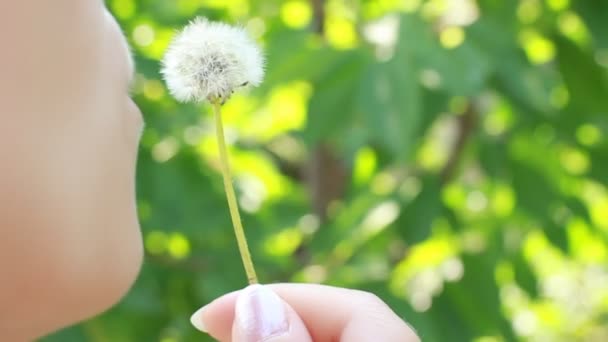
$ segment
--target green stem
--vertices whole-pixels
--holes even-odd
[[[227,149],[225,142],[221,111],[221,106],[220,101],[216,100],[212,102],[216,120],[216,127],[218,144],[224,184],[226,194],[230,213],[239,250],[248,280],[249,284],[254,284],[258,283],[257,277],[251,257],[246,238],[242,225],[232,181]]]

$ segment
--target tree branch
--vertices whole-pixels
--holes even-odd
[[[307,170],[307,176],[312,202],[312,206],[315,213],[319,218],[322,223],[327,220],[327,209],[330,203],[341,196],[344,191],[347,171],[341,160],[333,152],[331,148],[327,143],[319,142],[312,150],[309,163]],[[323,36],[325,25],[325,0],[310,0],[313,8],[314,20],[313,31],[320,36]]]
[[[454,176],[467,143],[470,137],[474,131],[476,126],[478,114],[473,104],[469,103],[464,113],[458,117],[458,135],[452,151],[449,158],[441,172],[441,184],[447,184]]]
[[[311,4],[313,9],[313,19],[314,17],[313,28],[314,32],[320,34],[324,34],[325,24],[325,0],[311,0]]]

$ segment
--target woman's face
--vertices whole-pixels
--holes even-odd
[[[47,13],[39,27],[23,27],[25,39],[39,39],[42,46],[15,45],[18,52],[5,58],[14,65],[0,68],[0,73],[10,78],[12,73],[15,81],[0,83],[0,117],[5,121],[0,136],[0,157],[3,161],[0,171],[0,266],[3,280],[0,284],[0,340],[28,340],[99,313],[118,301],[130,287],[138,272],[142,256],[142,246],[136,211],[134,176],[138,141],[143,125],[141,115],[128,96],[129,83],[133,73],[133,67],[126,42],[115,20],[98,5],[78,5],[83,15],[79,17],[73,11]],[[27,49],[45,50],[44,58],[33,60],[24,55],[42,52]],[[46,26],[49,32],[39,36]]]

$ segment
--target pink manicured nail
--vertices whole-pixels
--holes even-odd
[[[236,303],[235,312],[235,322],[238,333],[243,342],[259,342],[285,334],[289,331],[289,324],[285,307],[281,299],[275,293],[265,286],[259,285],[251,285],[244,290],[239,296]]]

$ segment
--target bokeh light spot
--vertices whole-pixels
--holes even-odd
[[[494,136],[498,136],[506,132],[513,125],[514,117],[512,110],[509,104],[505,102],[501,102],[496,108],[488,113],[483,119],[483,126],[485,131],[490,135]]]
[[[249,33],[255,38],[259,38],[263,36],[266,31],[266,25],[263,19],[258,17],[250,19],[247,23],[246,28]]]
[[[608,196],[603,196],[594,201],[591,205],[591,216],[593,223],[597,225],[598,227],[603,229],[604,231],[608,231]]]
[[[484,210],[487,206],[487,198],[483,192],[475,190],[477,191],[475,191],[470,192],[467,196],[466,203],[467,209],[474,213],[478,213]]]
[[[559,156],[561,164],[564,169],[570,173],[576,175],[580,175],[585,173],[589,170],[590,166],[590,160],[588,156],[584,151],[577,149],[569,147],[565,147],[561,149]]]
[[[432,298],[428,293],[421,291],[413,293],[410,299],[410,303],[414,309],[418,312],[425,312],[431,308],[432,304]]]
[[[524,30],[519,34],[519,39],[523,47],[530,62],[534,64],[543,64],[552,60],[555,56],[555,47],[553,42],[533,30]]]
[[[176,259],[183,259],[189,256],[191,248],[190,243],[186,236],[180,233],[174,233],[170,235],[167,245],[167,250],[170,256]]]
[[[559,109],[565,108],[569,102],[570,98],[570,95],[568,89],[563,85],[558,85],[551,91],[550,98],[550,102],[553,107]]]
[[[515,331],[519,336],[531,336],[536,330],[538,325],[538,321],[536,315],[531,311],[527,310],[516,314],[513,320],[512,324]]]
[[[561,11],[569,7],[571,1],[567,0],[546,0],[547,5],[551,10],[556,11],[556,12]]]
[[[298,29],[306,27],[310,22],[312,18],[312,10],[309,2],[300,0],[292,0],[286,2],[282,4],[280,11],[280,16],[282,21],[289,27]]]
[[[515,206],[516,200],[515,194],[512,188],[503,184],[499,184],[495,186],[493,194],[491,201],[492,208],[495,214],[499,217],[507,217],[511,215]]]
[[[134,28],[133,33],[133,40],[138,46],[145,47],[150,45],[154,42],[155,36],[155,31],[150,25],[146,24],[140,24]]]
[[[268,255],[277,257],[288,256],[292,254],[300,244],[302,240],[302,232],[297,228],[290,228],[282,231],[269,237],[264,245],[264,249]]]
[[[358,36],[353,22],[345,18],[337,17],[329,17],[326,22],[325,32],[327,40],[332,46],[338,49],[351,49],[357,46]]]
[[[497,283],[502,285],[503,284],[509,284],[515,280],[515,273],[512,264],[506,261],[502,261],[497,264],[494,271],[494,275]]]
[[[146,98],[153,101],[157,101],[163,98],[165,94],[165,89],[163,84],[161,81],[154,79],[145,80],[143,84],[143,93]]]
[[[604,263],[607,259],[608,255],[608,251],[605,244],[603,243],[601,238],[592,233],[591,229],[583,219],[579,218],[575,218],[567,225],[567,229],[570,243],[570,247],[577,259],[583,262],[594,263]]]
[[[444,186],[441,193],[443,202],[445,205],[455,210],[458,210],[463,208],[466,202],[467,195],[465,190],[461,184],[453,182],[448,184]]]
[[[420,8],[421,2],[421,0],[400,0],[402,1],[398,1],[398,3],[401,3],[401,10],[402,10],[407,13],[412,13],[416,11]]]
[[[448,1],[444,0],[429,0],[424,3],[421,10],[423,17],[428,20],[432,20],[442,16],[446,13],[449,8]]]
[[[166,162],[175,156],[179,150],[179,144],[177,140],[173,137],[168,137],[155,144],[152,150],[152,156],[155,161],[159,163],[163,163]]]
[[[440,36],[440,41],[442,46],[448,49],[452,49],[457,47],[461,45],[464,41],[466,37],[465,32],[461,27],[448,27],[441,31]]]
[[[419,75],[420,83],[425,87],[429,89],[434,90],[438,89],[441,85],[442,81],[441,76],[436,70],[432,69],[423,69],[420,73]]]
[[[380,172],[372,179],[371,184],[371,190],[374,194],[379,195],[385,195],[394,191],[397,185],[397,182],[394,176],[388,172]]]
[[[323,283],[327,278],[327,270],[324,266],[320,265],[311,265],[302,270],[303,276],[305,281],[311,283]]]
[[[148,252],[152,254],[161,254],[166,251],[169,239],[166,233],[161,231],[155,231],[150,232],[146,234],[145,241],[145,247]]]
[[[117,17],[123,20],[127,20],[131,18],[135,15],[137,9],[136,4],[134,0],[113,0],[110,4],[110,8],[113,14]]]
[[[580,17],[576,13],[568,11],[560,15],[557,22],[557,25],[561,33],[572,40],[580,45],[585,45],[589,40],[589,35],[586,27],[584,23]]]
[[[601,141],[602,135],[601,131],[597,126],[590,124],[583,124],[577,128],[576,132],[576,136],[579,143],[585,146],[591,147],[597,144]]]
[[[353,177],[355,184],[361,185],[369,181],[369,180],[373,175],[375,171],[377,163],[376,156],[375,152],[369,147],[365,147],[359,150],[355,158]]]
[[[451,282],[457,282],[463,277],[464,273],[464,266],[461,260],[457,258],[450,258],[442,263],[440,266],[440,270],[443,277],[446,281]]]
[[[517,11],[517,16],[520,21],[527,24],[531,23],[537,20],[542,12],[542,8],[539,0],[522,0],[519,4]]]

